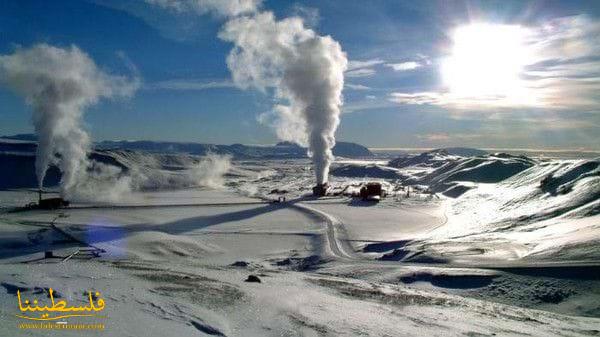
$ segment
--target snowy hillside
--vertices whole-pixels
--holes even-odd
[[[501,154],[495,154],[483,157],[463,158],[448,157],[445,164],[440,164],[443,158],[419,155],[413,165],[403,168],[409,173],[417,167],[426,167],[406,182],[426,185],[433,192],[440,192],[452,198],[447,200],[447,222],[422,238],[408,244],[391,255],[407,261],[415,259],[422,260],[425,255],[430,261],[471,260],[479,258],[509,260],[525,258],[550,259],[559,256],[566,259],[587,261],[600,259],[600,250],[593,248],[600,240],[600,159],[566,160],[535,160],[524,157]],[[438,166],[431,170],[432,165]]]
[[[445,163],[424,176],[420,177],[417,181],[422,184],[428,185],[433,192],[442,192],[447,195],[455,197],[460,195],[464,188],[468,189],[473,185],[465,184],[461,184],[461,182],[483,183],[495,183],[500,182],[518,173],[535,165],[535,161],[525,157],[517,157],[506,154],[494,154],[483,157],[462,158],[458,159],[453,158],[447,159]]]

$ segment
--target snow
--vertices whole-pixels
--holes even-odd
[[[65,335],[61,330],[19,330],[15,289],[20,286],[28,297],[36,297],[34,288],[53,288],[70,302],[80,303],[85,289],[100,290],[107,304],[104,332],[86,331],[86,335],[153,336],[208,335],[241,336],[334,336],[499,335],[572,336],[597,334],[600,326],[600,286],[597,244],[600,240],[598,160],[532,160],[494,155],[465,158],[437,153],[436,160],[447,161],[436,167],[420,164],[392,169],[380,160],[343,160],[334,165],[357,167],[362,174],[375,166],[409,177],[405,180],[379,178],[392,193],[377,204],[346,196],[329,196],[317,199],[309,195],[314,180],[308,159],[234,161],[222,189],[192,188],[135,192],[128,198],[108,203],[75,203],[70,208],[56,211],[36,210],[8,211],[38,197],[28,190],[0,191],[0,320],[0,335]],[[493,171],[506,162],[527,164],[521,171],[494,183],[483,179],[451,180],[470,189],[452,199],[432,192],[423,179],[450,162],[463,179],[473,168]],[[66,257],[89,244],[105,251],[98,259],[78,254],[67,260],[42,258],[44,251],[52,250],[55,256]],[[334,190],[357,185],[374,177],[359,176],[331,177]],[[286,190],[287,202],[273,203],[268,200],[271,189]],[[257,275],[262,283],[243,282],[250,275]],[[454,165],[480,159],[477,165]],[[130,155],[128,166],[141,159]]]

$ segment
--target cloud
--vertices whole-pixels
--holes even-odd
[[[481,134],[471,133],[467,134],[463,133],[454,133],[450,134],[443,132],[437,133],[417,134],[416,137],[420,140],[428,142],[447,142],[453,140],[458,140],[462,141],[475,139],[483,137]]]
[[[346,113],[350,113],[360,111],[376,110],[397,107],[397,104],[392,102],[385,99],[379,99],[378,100],[376,96],[368,95],[364,99],[355,101],[345,102],[341,112]]]
[[[380,65],[386,62],[380,59],[370,59],[368,60],[352,60],[348,62],[348,66],[344,76],[351,77],[365,77],[372,76],[376,73],[375,66]]]
[[[237,88],[234,83],[230,80],[221,80],[209,81],[198,79],[172,79],[174,80],[169,80],[151,83],[148,84],[143,88],[151,90],[164,90],[197,91],[205,90],[209,89],[232,88]]]
[[[430,92],[417,92],[413,93],[393,92],[388,95],[388,100],[399,104],[414,105],[432,105],[465,111],[476,108],[486,110],[491,108],[504,109],[519,107],[528,107],[526,103],[516,104],[505,96],[501,95],[458,95],[451,92],[440,92],[432,91]],[[498,112],[503,110],[494,110]]]
[[[391,68],[395,70],[396,71],[407,71],[416,69],[422,67],[422,64],[418,62],[412,61],[407,61],[409,62],[395,63],[389,63],[385,64],[386,66]]]
[[[524,117],[511,119],[514,123],[518,123],[524,125],[535,125],[539,130],[556,131],[568,130],[595,129],[600,128],[600,124],[587,120],[579,120],[558,116],[546,116],[542,117]]]
[[[209,13],[221,17],[233,17],[245,14],[255,13],[259,8],[263,0],[144,0],[149,4],[170,10],[180,13],[189,12],[194,12],[200,15],[203,15]]]
[[[386,62],[380,59],[370,59],[368,60],[361,60],[363,61],[355,60],[351,60],[348,62],[348,66],[347,70],[349,71],[364,68],[369,68],[374,66],[377,65],[385,63]]]
[[[449,104],[449,100],[447,99],[445,94],[441,93],[433,92],[428,92],[406,93],[396,92],[389,94],[388,101],[397,103],[401,104],[418,105],[428,104],[431,105],[445,105]]]
[[[345,83],[345,88],[353,90],[370,90],[371,88],[367,86],[359,84]]]
[[[376,72],[373,68],[360,68],[362,69],[357,69],[349,71],[346,71],[345,76],[348,77],[367,77],[372,76],[377,73]]]
[[[303,19],[305,25],[309,27],[313,27],[317,26],[321,18],[318,8],[309,7],[302,5],[296,2],[292,7],[292,16],[299,17]]]

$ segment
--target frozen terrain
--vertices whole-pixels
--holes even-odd
[[[437,151],[399,158],[354,159],[338,158],[331,172],[331,195],[315,200],[309,193],[314,183],[310,162],[305,158],[233,160],[219,187],[184,180],[201,158],[194,155],[141,153],[136,151],[104,150],[104,160],[151,177],[133,191],[125,199],[97,202],[74,202],[69,208],[55,211],[18,208],[38,198],[28,188],[11,186],[0,191],[0,304],[0,335],[64,335],[66,331],[18,330],[16,290],[33,297],[44,298],[44,289],[53,288],[71,302],[79,302],[85,289],[100,291],[106,302],[105,318],[96,318],[105,324],[105,332],[90,331],[85,334],[125,336],[340,336],[413,336],[417,335],[462,336],[523,335],[544,336],[591,336],[600,334],[600,274],[598,244],[600,237],[600,165],[598,159],[543,159],[501,154]],[[389,195],[378,204],[353,197],[364,181],[381,181]],[[97,258],[85,253],[86,248],[102,251]],[[251,274],[259,277],[260,283],[244,282]],[[44,259],[45,251],[52,251],[55,257]],[[286,202],[271,202],[285,195]]]

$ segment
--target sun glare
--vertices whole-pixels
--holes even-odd
[[[525,65],[530,64],[531,56],[526,45],[527,30],[521,26],[478,23],[460,27],[455,30],[452,36],[453,43],[452,54],[442,62],[442,74],[443,80],[451,95],[457,98],[465,98],[497,101],[505,104],[524,103],[534,99],[528,95],[524,82],[520,77]]]

